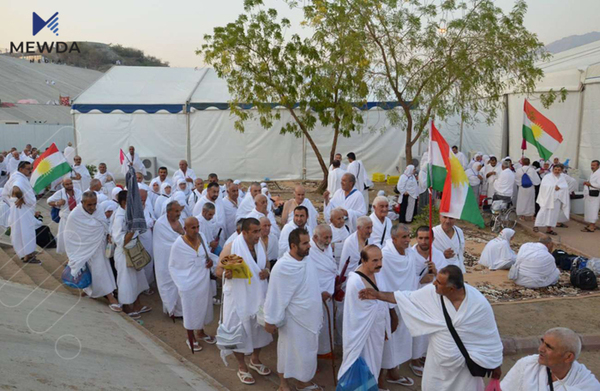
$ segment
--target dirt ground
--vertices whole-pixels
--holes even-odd
[[[519,294],[519,291],[531,291],[519,289],[506,278],[507,271],[490,271],[474,264],[487,241],[495,236],[488,231],[466,224],[462,225],[467,237],[467,255],[468,272],[466,276],[467,281],[483,290],[492,290],[486,294],[492,303],[501,336],[506,337],[511,336],[516,337],[539,336],[547,329],[558,326],[569,327],[581,334],[595,334],[600,330],[600,312],[589,310],[600,306],[600,297],[586,297],[575,291],[569,291],[567,285],[561,287],[564,291],[535,292],[530,294]],[[229,366],[225,366],[216,347],[201,343],[203,347],[203,351],[192,354],[185,344],[186,334],[180,318],[174,323],[161,312],[162,306],[158,293],[151,296],[142,296],[143,303],[154,308],[152,312],[144,314],[140,323],[156,336],[175,349],[186,358],[197,365],[229,389],[236,390],[253,387],[258,390],[277,390],[278,379],[275,374],[262,378],[253,372],[256,382],[255,386],[242,386],[236,375],[237,366],[232,355],[228,359]],[[315,381],[327,390],[334,390],[331,361],[320,361]],[[293,188],[297,182],[270,182],[269,187],[272,194],[286,200],[292,197]],[[600,374],[600,352],[583,352],[580,359],[594,374]],[[261,356],[263,363],[274,371],[276,370],[276,341],[263,349]],[[322,211],[322,197],[313,191],[318,186],[314,181],[305,183],[308,197],[319,211]],[[401,375],[412,377],[416,383],[414,387],[403,387],[390,384],[389,390],[420,390],[420,379],[413,375],[407,365],[402,365]],[[518,228],[513,243],[516,247],[525,242],[537,240],[524,231]],[[214,321],[206,330],[207,334],[214,335],[216,331],[220,307],[214,306]],[[505,374],[522,355],[505,356],[503,370]],[[387,195],[391,195],[393,186],[377,184],[375,190],[370,192],[370,200],[374,198],[378,190],[383,189]],[[336,371],[340,366],[342,354],[340,347],[336,347]],[[563,295],[581,295],[573,298],[559,298]],[[524,299],[528,301],[508,301]]]

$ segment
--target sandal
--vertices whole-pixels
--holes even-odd
[[[562,224],[564,223],[561,223],[557,224],[557,227],[560,228],[568,228],[568,225]]]
[[[141,315],[137,312],[131,312],[127,314],[131,319],[136,320],[141,318]]]
[[[271,374],[271,370],[267,367],[261,363],[262,364],[254,364],[251,359],[248,365],[249,368],[256,371],[259,375],[263,376],[267,376]]]
[[[109,304],[109,307],[112,311],[117,312],[122,312],[122,307],[118,304]]]
[[[251,385],[255,383],[255,380],[249,372],[244,372],[240,370],[238,370],[237,375],[240,381],[244,384]]]
[[[408,387],[414,385],[414,381],[411,378],[407,377],[401,377],[397,380],[393,380],[389,379],[387,381],[388,383],[397,384]]]
[[[142,309],[140,309],[139,313],[142,314],[142,313],[146,313],[152,311],[152,308],[147,306],[143,306]]]
[[[195,341],[192,349],[192,345],[190,343],[189,339],[186,339],[186,344],[188,347],[192,352],[199,352],[203,349],[202,348],[198,343],[196,340],[196,343]]]
[[[312,383],[311,385],[304,388],[298,389],[300,388],[295,387],[296,391],[305,391],[320,390],[322,391],[322,388],[315,383]]]
[[[556,235],[558,234],[554,231],[552,230],[550,231],[549,231],[544,232],[548,235]]]
[[[424,376],[423,375],[424,367],[422,366],[416,366],[411,363],[409,363],[409,368],[411,369],[415,376],[420,377]]]
[[[200,337],[201,340],[210,345],[213,345],[217,342],[215,337],[207,335],[203,336],[205,337]]]
[[[587,228],[589,227],[583,227],[585,228],[580,231],[583,232],[595,232],[595,229],[592,229],[594,230]]]

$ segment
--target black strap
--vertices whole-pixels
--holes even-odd
[[[380,242],[380,246],[382,246],[384,242],[385,238],[385,236],[387,228],[387,222],[384,218],[384,229],[382,237]]]
[[[546,367],[547,374],[548,380],[548,384],[550,391],[554,391],[552,378],[552,374],[550,368],[548,367]]]
[[[444,303],[443,296],[440,295],[440,298],[442,306],[444,317],[448,328],[453,338],[461,353],[467,362],[471,361],[470,356],[458,334],[455,329],[453,325]]]
[[[347,229],[347,230],[350,234],[350,230],[348,226],[346,225],[343,226]]]
[[[379,292],[379,290],[377,286],[375,285],[371,279],[361,272],[357,271],[354,272],[366,280],[375,290]]]
[[[457,237],[459,244],[459,252],[462,246],[462,242],[459,234],[456,228],[457,227],[453,227],[454,230],[456,235],[457,235]],[[458,258],[458,253],[457,256]]]

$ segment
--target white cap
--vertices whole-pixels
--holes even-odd
[[[267,186],[268,185],[264,182],[263,182],[261,183],[260,184],[261,188],[266,188]]]
[[[380,190],[379,192],[378,190],[377,196],[385,196],[385,192],[384,190]]]
[[[242,182],[239,180],[234,180],[233,183],[237,185],[238,185]]]

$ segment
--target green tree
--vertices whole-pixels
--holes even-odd
[[[244,132],[244,122],[257,115],[262,127],[269,130],[275,121],[282,117],[278,105],[291,114],[292,121],[286,122],[280,130],[280,134],[291,133],[298,137],[304,136],[315,153],[324,177],[319,189],[324,190],[327,184],[328,166],[309,132],[319,124],[333,127],[334,132],[329,159],[330,164],[333,159],[339,135],[347,137],[362,124],[362,115],[356,106],[365,103],[368,90],[365,76],[369,64],[362,44],[364,32],[348,29],[350,19],[345,7],[329,7],[317,18],[309,19],[316,13],[313,7],[306,7],[307,23],[315,33],[308,39],[295,34],[286,39],[284,31],[292,26],[287,18],[279,18],[275,9],[262,9],[262,0],[245,0],[245,14],[239,16],[236,21],[225,26],[215,28],[213,35],[204,36],[205,42],[197,53],[203,55],[206,63],[213,66],[218,75],[226,80],[232,97],[230,108],[236,116],[235,129]],[[241,106],[251,104],[257,110],[247,110]]]
[[[536,83],[543,75],[543,71],[535,66],[535,62],[543,57],[542,44],[535,35],[525,28],[523,21],[527,8],[525,1],[518,0],[511,11],[506,14],[490,0],[459,1],[455,0],[426,1],[417,0],[339,0],[353,15],[353,28],[365,34],[371,62],[372,92],[381,100],[393,99],[399,102],[401,110],[388,110],[391,123],[404,129],[406,134],[405,152],[407,161],[412,160],[412,146],[423,136],[432,117],[443,119],[459,114],[466,123],[473,123],[477,113],[483,114],[491,123],[502,106],[502,95],[511,89],[526,93],[532,92]],[[324,14],[331,3],[323,1],[318,9]],[[546,102],[552,102],[551,96]]]

